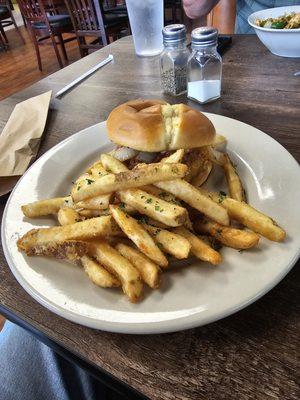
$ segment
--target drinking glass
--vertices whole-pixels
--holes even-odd
[[[142,56],[153,56],[159,54],[162,50],[163,46],[162,41],[162,32],[164,15],[163,10],[163,0],[126,0],[126,2],[135,49],[137,55]]]

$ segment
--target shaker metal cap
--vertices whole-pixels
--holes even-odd
[[[191,43],[192,47],[203,47],[208,45],[212,45],[217,43],[218,34],[218,30],[215,28],[206,26],[204,27],[200,27],[193,30],[191,36]]]
[[[185,25],[181,24],[172,24],[164,27],[162,31],[164,44],[165,43],[172,43],[186,40],[186,29]]]

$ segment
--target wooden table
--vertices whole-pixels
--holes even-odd
[[[236,399],[240,400],[259,399],[299,399],[299,335],[300,325],[299,302],[299,263],[278,286],[256,303],[234,315],[211,325],[178,333],[148,336],[123,335],[100,332],[77,325],[52,314],[30,298],[14,279],[1,252],[0,259],[0,312],[31,331],[66,356],[78,362],[108,384],[112,384],[130,399],[143,397],[130,391],[126,384],[152,399]],[[72,79],[111,53],[115,56],[115,63],[105,67],[60,100],[52,100],[49,119],[40,154],[70,135],[86,127],[106,119],[112,108],[127,100],[142,97],[161,97],[158,74],[158,58],[138,58],[134,54],[131,38],[127,37],[85,58],[5,100],[0,103],[0,132],[16,103],[27,98],[51,89],[55,92]],[[274,56],[253,36],[234,36],[232,48],[224,55],[223,94],[218,101],[201,107],[182,98],[165,98],[172,102],[184,101],[200,109],[232,117],[253,125],[277,139],[295,158],[300,159],[299,119],[299,106],[300,78],[292,75],[299,69],[299,61]],[[5,199],[1,199],[0,212],[4,207]]]

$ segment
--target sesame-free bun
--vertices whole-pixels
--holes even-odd
[[[140,151],[155,152],[180,149],[180,148],[187,149],[205,146],[211,144],[215,137],[215,128],[208,118],[198,111],[183,104],[172,105],[160,100],[142,100],[140,99],[127,102],[115,108],[110,114],[107,121],[107,126],[109,137],[113,142],[119,145],[129,147]]]

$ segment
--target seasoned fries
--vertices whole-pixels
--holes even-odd
[[[93,257],[111,273],[118,278],[122,285],[122,288],[124,292],[128,297],[130,301],[134,303],[138,301],[142,293],[143,284],[142,283],[140,274],[134,266],[124,257],[116,250],[103,240],[99,240],[99,241],[91,243],[91,247],[90,254]]]
[[[171,155],[162,159],[161,162],[166,163],[177,163],[181,162],[183,157],[185,153],[185,151],[184,149],[180,149],[176,151]]]
[[[49,242],[64,242],[70,240],[82,240],[93,239],[99,237],[112,236],[120,234],[120,231],[111,216],[103,216],[101,217],[95,218],[69,225],[47,228],[33,229],[25,234],[23,237],[18,240],[18,248],[28,253],[30,252],[30,248],[39,245]]]
[[[65,241],[61,242],[54,241],[50,242],[46,242],[36,243],[32,245],[25,248],[26,254],[29,256],[42,256],[53,257],[57,259],[67,260],[72,262],[79,261],[83,255],[84,255],[88,252],[89,246],[86,242],[82,241],[70,240]]]
[[[66,225],[75,224],[76,222],[80,222],[82,219],[78,212],[77,211],[73,209],[68,207],[64,207],[59,210],[57,214],[57,218],[60,225]]]
[[[156,186],[163,190],[170,192],[194,208],[201,212],[208,217],[223,225],[229,225],[229,218],[226,210],[222,207],[214,202],[189,183],[185,181],[180,179],[170,180],[169,181],[156,183],[155,186]]]
[[[33,229],[18,240],[18,248],[29,256],[47,256],[81,264],[89,279],[97,286],[103,288],[120,287],[133,304],[142,298],[143,282],[152,289],[158,288],[171,259],[184,260],[193,255],[202,261],[215,265],[221,264],[222,259],[221,254],[215,250],[223,245],[238,250],[245,250],[257,246],[261,235],[273,241],[279,242],[284,240],[286,233],[274,220],[258,211],[245,202],[245,194],[242,183],[227,153],[222,152],[225,148],[226,140],[224,136],[217,135],[213,144],[199,148],[178,150],[161,154],[141,154],[136,150],[120,147],[116,153],[101,154],[100,158],[80,175],[73,184],[70,196],[53,198],[23,205],[22,210],[26,217],[33,218],[55,215],[60,226],[45,228]],[[201,187],[213,171],[223,168],[229,191],[230,197],[223,192],[209,192]],[[232,221],[237,221],[248,229],[238,229],[230,225]],[[141,163],[151,159],[161,162]],[[118,161],[113,154],[126,161]]]
[[[208,262],[214,265],[218,265],[222,259],[220,253],[219,253],[211,247],[204,241],[184,228],[183,227],[179,227],[174,229],[175,232],[184,237],[190,242],[191,246],[191,253],[201,260]]]
[[[122,243],[117,243],[116,248],[122,256],[128,259],[132,264],[139,272],[143,281],[152,289],[158,288],[160,283],[160,275],[161,271],[159,267],[151,260],[138,250],[126,245]]]
[[[117,206],[112,206],[111,204],[110,209],[115,220],[124,233],[133,241],[140,250],[143,253],[159,265],[164,268],[168,266],[168,262],[166,258],[162,252],[156,244],[152,238],[143,227],[139,224],[137,220],[125,213]]]
[[[120,281],[97,262],[87,255],[84,255],[81,259],[82,267],[83,265],[84,270],[92,282],[99,286],[104,288],[109,287],[120,287]]]
[[[205,192],[207,196],[211,198],[215,201],[219,203],[228,211],[230,218],[234,219],[253,231],[269,239],[269,240],[279,242],[284,240],[286,235],[285,231],[271,218],[260,212],[246,203],[235,200],[228,197],[223,193],[217,193]]]
[[[107,171],[110,171],[114,173],[118,173],[128,171],[128,168],[121,162],[109,154],[102,154],[101,156],[101,160],[104,167]]]
[[[257,245],[259,241],[259,235],[253,232],[234,228],[230,227],[225,227],[215,222],[206,220],[199,220],[194,223],[194,227],[197,232],[210,235],[216,238],[220,242],[226,246],[231,247],[237,249],[248,249],[253,247]]]
[[[171,179],[183,177],[187,171],[187,165],[177,163],[169,164],[164,164],[158,163],[156,164],[143,165],[130,171],[121,172],[116,174],[110,174],[102,176],[101,177],[82,187],[78,186],[72,190],[72,197],[74,202],[78,202],[88,198],[97,196],[101,194],[105,194],[130,188],[135,188],[140,186]]]
[[[130,190],[125,190],[118,193],[120,200],[126,204],[131,206],[136,209],[139,213],[144,214],[152,218],[169,226],[174,227],[184,224],[187,219],[188,215],[186,209],[182,207],[168,202],[146,192],[142,190],[136,189],[128,189]]]
[[[110,201],[111,197],[111,194],[107,194],[105,195],[101,195],[88,199],[79,202],[75,204],[75,207],[81,209],[81,208],[91,210],[104,210],[108,208],[109,206]]]
[[[56,215],[62,206],[68,206],[72,202],[71,197],[60,197],[56,198],[38,201],[24,205],[21,208],[24,215],[29,218],[34,218],[46,216],[51,214]]]
[[[173,256],[178,259],[184,259],[188,257],[191,247],[189,241],[182,236],[175,233],[169,231],[165,229],[159,228],[143,223],[143,225],[149,233],[153,236],[154,240],[158,243],[165,252]]]
[[[226,178],[229,190],[230,196],[232,198],[239,201],[246,201],[245,196],[245,192],[242,186],[242,184],[236,170],[229,157],[228,154],[223,154],[222,161],[222,167],[225,173]]]

